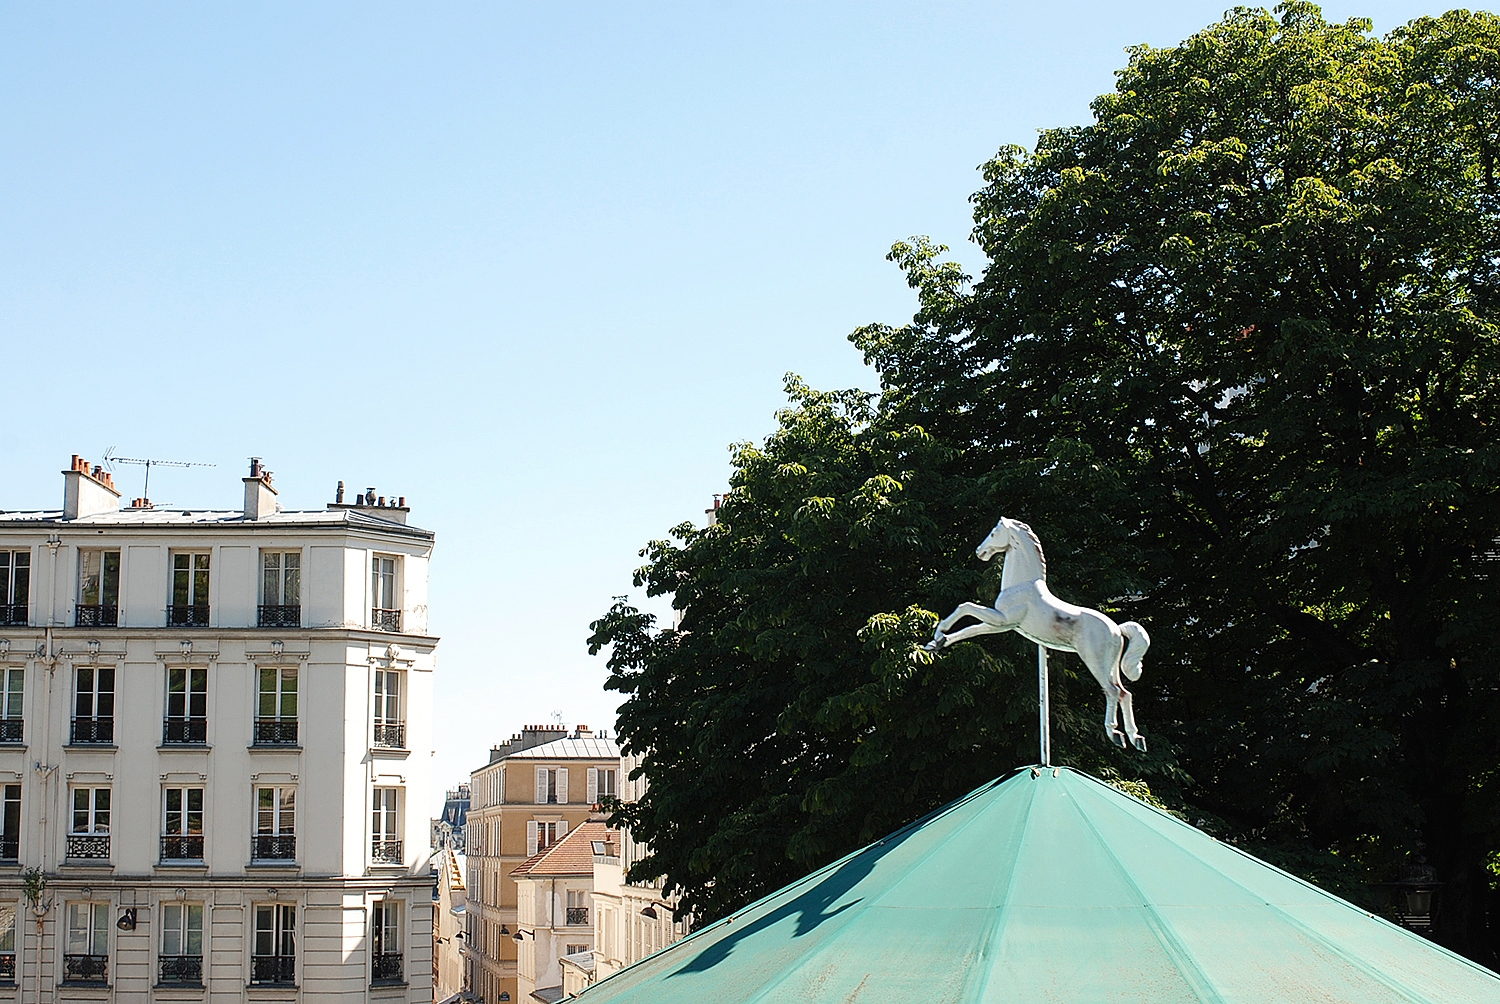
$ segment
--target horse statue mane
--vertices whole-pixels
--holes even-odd
[[[1012,521],[1014,525],[1026,534],[1034,548],[1041,568],[1041,577],[1045,579],[1047,572],[1047,564],[1043,547],[1035,531],[1026,523],[1019,521]]]

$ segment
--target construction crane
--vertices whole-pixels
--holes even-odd
[[[153,466],[186,468],[191,467],[213,467],[217,465],[211,463],[183,462],[155,459],[127,458],[113,454],[113,446],[105,452],[103,460],[106,468],[112,470],[114,463],[141,465],[145,467],[145,478],[142,495],[142,499],[149,500],[149,481],[150,471]]]

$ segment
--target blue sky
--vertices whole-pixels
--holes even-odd
[[[895,239],[930,234],[972,269],[980,263],[967,238],[976,167],[1004,143],[1031,144],[1038,128],[1083,122],[1132,44],[1170,45],[1221,16],[1222,1],[1145,3],[569,4],[0,4],[0,327],[9,411],[0,457],[0,509],[55,507],[69,454],[145,456],[216,463],[216,468],[155,472],[152,497],[184,507],[237,507],[247,456],[265,456],[288,508],[321,508],[338,481],[408,498],[414,522],[438,531],[431,606],[439,647],[436,783],[454,785],[519,726],[551,717],[609,728],[619,697],[602,691],[603,661],[586,655],[587,624],[629,586],[643,542],[702,512],[727,481],[729,444],[768,433],[788,370],[821,387],[874,385],[845,336],[858,324],[909,318],[913,298],[884,255]],[[1372,16],[1379,31],[1444,8],[1384,2],[1325,6],[1328,17]],[[123,489],[138,495],[138,469],[123,469]]]

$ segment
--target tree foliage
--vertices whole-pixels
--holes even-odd
[[[1146,622],[1154,639],[1136,701],[1154,750],[1147,758],[1114,753],[1099,737],[1097,687],[1075,675],[1062,686],[1062,757],[1087,769],[1134,779],[1215,832],[1377,907],[1379,887],[1424,853],[1443,880],[1438,937],[1466,955],[1493,961],[1494,859],[1500,848],[1500,602],[1494,540],[1500,535],[1500,236],[1494,159],[1500,140],[1500,19],[1464,11],[1416,21],[1381,39],[1363,21],[1329,24],[1310,3],[1286,3],[1274,13],[1241,8],[1173,49],[1136,48],[1088,126],[1044,131],[1034,149],[1006,148],[984,167],[973,232],[986,266],[973,282],[934,245],[916,238],[891,252],[920,298],[910,325],[864,327],[851,337],[881,376],[882,395],[818,394],[796,383],[777,432],[761,447],[741,446],[719,523],[652,544],[637,581],[681,610],[679,629],[662,631],[622,604],[596,624],[595,648],[611,643],[611,685],[628,694],[619,727],[630,747],[650,751],[648,799],[625,812],[654,851],[637,874],[664,874],[701,914],[716,916],[1031,756],[1034,686],[1027,646],[1011,636],[958,646],[933,661],[914,649],[938,612],[977,595],[992,600],[998,570],[981,567],[970,550],[999,514],[1027,519],[1048,547],[1051,584],[1060,595]]]

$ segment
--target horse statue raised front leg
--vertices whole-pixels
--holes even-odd
[[[955,642],[977,635],[1013,631],[1048,649],[1076,652],[1097,680],[1106,697],[1105,737],[1123,748],[1127,739],[1140,752],[1148,747],[1135,722],[1131,695],[1120,678],[1139,680],[1142,670],[1142,659],[1151,642],[1145,628],[1134,620],[1118,624],[1101,612],[1068,604],[1055,597],[1047,587],[1045,558],[1035,533],[1024,523],[1003,517],[975,552],[983,561],[1004,554],[1001,589],[992,607],[967,601],[940,623],[926,649],[934,653]],[[966,617],[978,622],[953,630]],[[1124,735],[1117,726],[1117,719],[1123,720]]]

